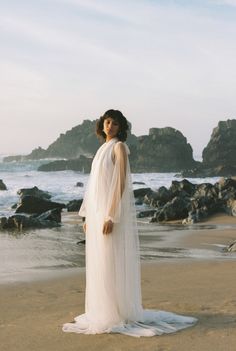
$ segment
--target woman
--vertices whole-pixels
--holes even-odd
[[[126,119],[119,110],[108,110],[97,122],[97,135],[103,138],[104,142],[95,155],[83,202],[79,212],[79,216],[86,217],[84,228],[86,232],[86,280],[85,313],[74,318],[74,322],[63,324],[63,331],[90,334],[115,332],[135,336],[150,336],[173,332],[190,326],[197,322],[195,318],[182,316],[167,312],[150,310],[143,310],[141,299],[140,269],[139,254],[139,243],[130,167],[128,157],[129,151],[128,146],[123,142],[127,139],[128,124]]]

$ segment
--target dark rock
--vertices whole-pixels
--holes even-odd
[[[236,179],[232,178],[222,178],[215,184],[218,186],[219,190],[224,191],[222,190],[235,189],[236,191]]]
[[[59,223],[61,223],[61,209],[59,208],[54,208],[54,209],[44,212],[36,217],[39,221],[53,221]]]
[[[145,183],[143,182],[134,181],[133,184],[136,185],[145,185]]]
[[[183,195],[183,192],[189,196],[191,196],[194,194],[195,190],[195,185],[190,182],[186,179],[184,179],[180,181],[172,181],[172,182],[171,186],[169,190],[173,195],[174,196],[178,196],[181,192]]]
[[[145,195],[144,199],[144,203],[150,205],[148,206],[157,207],[162,206],[167,202],[173,198],[171,197],[173,197],[171,193],[166,187],[162,186],[156,191],[150,192]]]
[[[8,219],[6,218],[8,217],[0,217],[0,231],[2,228],[3,230],[6,224]]]
[[[164,128],[151,128],[148,135],[138,137],[138,143],[132,150],[130,163],[133,172],[162,172],[179,171],[183,169],[195,167],[196,162],[193,157],[192,147],[187,142],[187,140],[180,131],[170,127]]]
[[[59,208],[60,209],[65,208],[65,204],[49,201],[42,198],[37,197],[28,195],[21,197],[19,205],[17,207],[15,212],[18,213],[26,213],[31,214],[35,213],[40,214],[51,209]]]
[[[150,217],[154,216],[154,215],[156,212],[156,210],[144,210],[146,211],[141,211],[137,214],[137,218],[141,218]]]
[[[69,202],[66,206],[68,212],[75,212],[79,211],[80,208],[82,203],[83,199],[78,199],[80,200],[73,200],[69,201]]]
[[[195,187],[194,198],[202,198],[206,197],[211,198],[218,198],[218,194],[219,192],[217,188],[218,187],[216,187],[210,183],[204,183],[200,184],[197,184]]]
[[[76,185],[76,187],[84,187],[84,184],[81,182],[77,182]]]
[[[135,199],[135,205],[142,205],[143,203],[143,197],[138,197],[140,198]]]
[[[134,192],[134,197],[137,198],[143,197],[147,194],[150,194],[152,192],[151,188],[142,188],[138,189],[135,189]]]
[[[0,181],[0,190],[7,190],[7,188],[5,184],[3,182],[1,178]]]
[[[200,184],[196,185],[196,190],[192,198],[191,199],[191,210],[193,214],[195,217],[196,221],[198,221],[210,215],[215,213],[220,212],[223,210],[223,203],[219,195],[218,187],[213,185],[209,183],[202,183],[204,184]]]
[[[203,151],[203,164],[209,167],[224,166],[236,166],[236,157],[235,159],[236,151],[236,119],[231,119],[233,120],[221,121],[219,122],[217,127],[213,129],[210,141]]]
[[[216,176],[229,177],[236,175],[236,160],[235,156],[236,152],[236,119],[231,119],[233,120],[221,121],[219,122],[217,127],[213,129],[213,131],[208,145],[204,148],[202,156],[203,156],[203,162],[198,164],[196,167],[189,167],[181,173],[183,177],[212,177]]]
[[[51,171],[59,171],[70,170],[77,171],[85,173],[89,173],[91,168],[92,160],[92,158],[88,158],[82,155],[77,159],[65,160],[61,160],[53,161],[49,163],[41,165],[38,169],[38,171],[50,172]]]
[[[58,227],[59,225],[58,221],[44,219],[32,216],[28,216],[20,214],[18,214],[12,216],[8,218],[4,217],[0,218],[0,229],[3,230],[16,230],[20,231],[24,229],[33,229],[31,228],[38,229],[49,228]]]
[[[51,198],[51,194],[50,196],[49,192],[40,190],[37,186],[32,187],[34,188],[23,188],[18,190],[17,193],[20,197],[28,196],[29,195],[31,196],[40,198],[45,199],[47,200]]]
[[[175,197],[175,198],[165,204],[164,207],[157,212],[155,218],[151,220],[153,221],[157,221],[159,222],[172,220],[183,219],[187,217],[188,216],[188,212],[190,208],[190,204],[188,200],[187,202],[183,197]]]

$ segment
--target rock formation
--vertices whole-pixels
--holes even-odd
[[[210,177],[217,176],[230,177],[236,175],[236,119],[231,119],[233,120],[221,121],[219,122],[217,127],[213,129],[212,135],[208,144],[203,151],[203,162],[196,167],[183,171],[182,174],[183,177]]]
[[[3,181],[2,180],[1,178],[0,181],[0,190],[7,190],[7,188]]]
[[[170,127],[164,128],[150,128],[149,135],[139,136],[137,146],[132,148],[130,160],[131,162],[131,168],[133,172],[169,172],[178,171],[187,168],[193,167],[196,163],[193,158],[193,153],[191,145],[187,143],[187,140],[180,131]]]
[[[221,121],[219,122],[217,127],[213,129],[210,141],[203,151],[203,165],[208,167],[227,166],[236,166],[236,121],[234,118],[233,120]]]
[[[150,209],[155,209],[155,212],[151,219],[151,222],[159,222],[173,220],[183,220],[183,223],[194,223],[200,221],[208,216],[218,212],[224,212],[230,215],[236,216],[236,180],[222,178],[213,185],[209,183],[193,184],[185,179],[181,181],[173,181],[169,189],[161,187],[156,191],[150,190],[150,188],[138,189],[140,193],[134,192],[135,197],[140,198],[139,194],[141,194],[145,204],[150,206]],[[145,216],[145,210],[141,215],[141,216]],[[146,211],[147,216],[151,214],[147,211]]]

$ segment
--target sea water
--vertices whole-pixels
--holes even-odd
[[[84,267],[84,244],[77,243],[84,238],[82,230],[82,223],[75,220],[70,220],[70,214],[63,213],[67,220],[59,228],[35,230],[27,230],[22,232],[0,231],[0,283],[37,279],[37,277],[44,276],[46,272],[55,275],[56,272],[68,271],[73,268]],[[30,188],[36,186],[42,190],[50,192],[52,196],[51,200],[67,204],[71,200],[83,198],[89,174],[73,171],[43,172],[36,171],[41,164],[49,162],[46,160],[4,163],[0,161],[0,177],[7,187],[7,191],[0,191],[0,217],[13,215],[14,211],[11,206],[19,201],[17,191],[22,188]],[[160,247],[159,243],[167,239],[169,235],[163,235],[164,232],[171,232],[171,238],[178,234],[179,228],[148,223],[148,219],[143,219],[138,221],[141,244],[141,259],[165,259],[194,257],[203,253],[190,252],[172,247],[168,244]],[[133,182],[141,182],[145,184],[133,184],[134,189],[145,187],[149,187],[156,191],[161,186],[170,187],[172,180],[181,180],[180,176],[176,178],[175,173],[137,173],[132,175]],[[194,183],[208,182],[214,184],[219,178],[196,178],[188,180]],[[77,182],[81,182],[85,185],[81,187],[75,186]]]

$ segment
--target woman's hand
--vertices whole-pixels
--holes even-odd
[[[83,229],[85,235],[86,233],[86,222],[83,223]]]
[[[103,227],[103,234],[104,234],[106,235],[111,233],[113,229],[113,225],[114,223],[110,220],[106,221],[105,220]]]

